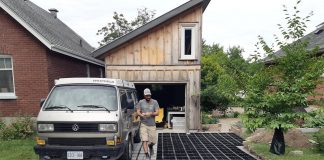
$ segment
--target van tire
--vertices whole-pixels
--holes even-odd
[[[121,160],[131,160],[132,158],[133,145],[131,140],[130,138],[126,144],[125,149],[123,155],[118,159]]]
[[[138,130],[134,137],[134,143],[140,143],[141,142],[140,133],[140,129],[138,129]]]

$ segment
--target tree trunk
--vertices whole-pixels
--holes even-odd
[[[285,144],[283,131],[281,127],[277,128],[276,128],[274,133],[270,149],[270,152],[274,154],[281,155],[285,154]]]

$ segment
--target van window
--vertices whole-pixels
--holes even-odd
[[[79,85],[77,86],[63,86],[55,87],[46,102],[44,109],[53,110],[70,110],[68,109],[75,110],[105,110],[107,109],[111,111],[115,111],[118,109],[117,102],[117,95],[116,88],[108,86],[93,86]],[[94,106],[92,107],[79,107],[81,106]]]
[[[135,91],[133,91],[133,94],[132,94],[134,98],[135,102],[136,105],[138,103],[137,92]]]
[[[127,108],[127,96],[125,90],[120,90],[120,96],[121,108],[123,109]]]

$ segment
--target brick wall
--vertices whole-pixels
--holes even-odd
[[[12,56],[13,62],[14,76],[15,88],[15,92],[18,99],[14,100],[0,100],[0,114],[3,116],[8,116],[16,114],[20,112],[36,115],[39,109],[39,102],[40,98],[47,94],[48,89],[47,66],[46,50],[42,43],[41,43],[33,36],[12,18],[0,8],[0,54],[4,54]]]
[[[54,84],[54,79],[69,77],[87,77],[87,71],[86,62],[82,61],[51,51],[16,21],[1,9],[0,10],[0,54],[11,55],[13,59],[14,79],[16,95],[19,99],[11,100],[4,100],[0,99],[0,116],[13,116],[18,113],[27,113],[36,116],[39,110],[39,103],[41,98],[45,98]],[[100,77],[99,67],[95,65],[89,64],[91,77]],[[104,71],[103,66],[102,69]]]
[[[48,63],[49,83],[49,88],[53,88],[55,79],[63,78],[80,77],[87,77],[87,65],[89,65],[90,73],[90,77],[100,77],[99,67],[95,65],[84,62],[61,54],[55,53],[51,51],[47,51],[48,59]],[[103,71],[104,71],[104,67],[100,67]]]
[[[315,90],[315,96],[312,96],[308,97],[308,100],[317,100],[324,101],[324,78],[322,78],[323,83],[317,85],[316,89]]]

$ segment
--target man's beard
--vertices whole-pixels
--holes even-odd
[[[151,98],[146,98],[146,101],[149,102]]]

